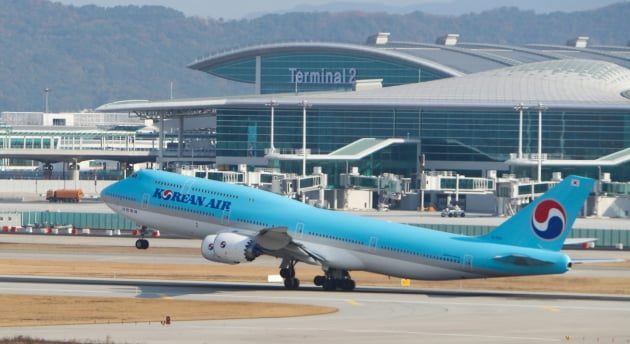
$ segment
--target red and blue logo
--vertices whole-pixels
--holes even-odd
[[[541,202],[534,208],[531,224],[533,230],[536,235],[543,240],[554,240],[561,237],[566,227],[566,223],[567,219],[565,210],[559,202],[549,199]]]
[[[169,200],[171,199],[173,195],[173,191],[169,189],[165,190],[163,190],[161,194],[161,198],[164,200]]]

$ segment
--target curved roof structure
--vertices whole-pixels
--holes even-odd
[[[305,101],[314,106],[354,107],[435,108],[462,107],[509,108],[521,103],[532,106],[542,102],[547,106],[567,108],[630,109],[630,100],[626,95],[630,93],[630,70],[608,62],[577,59],[548,61],[526,64],[467,75],[413,84],[351,92],[338,92],[262,95],[181,100],[124,102],[107,104],[99,107],[98,111],[118,112],[131,111],[135,112],[174,111],[189,112],[221,107],[256,107],[265,106],[271,101],[281,106],[290,106],[295,107]]]
[[[447,75],[456,76],[466,74],[456,68],[451,67],[437,62],[429,58],[408,54],[401,50],[377,49],[371,46],[354,44],[317,42],[292,42],[288,43],[277,43],[265,44],[242,48],[223,52],[199,59],[188,65],[189,69],[204,70],[230,62],[241,59],[264,55],[313,52],[342,53],[347,53],[358,54],[365,56],[381,58],[393,61],[402,62],[430,68],[440,71]]]
[[[630,99],[625,96],[630,90],[630,70],[608,62],[578,59],[566,59],[540,62],[493,70],[464,76],[408,85],[350,93],[342,95],[331,94],[324,97],[328,99],[337,99],[341,102],[350,101],[365,105],[376,102],[380,104],[422,106],[433,104],[444,107],[461,105],[490,107],[511,106],[521,103],[532,104],[542,103],[566,108],[585,107],[630,107]],[[324,95],[309,97],[313,102]]]
[[[590,59],[611,62],[630,69],[630,46],[588,46],[588,37],[580,37],[570,41],[565,45],[533,44],[519,46],[479,43],[458,42],[459,35],[451,34],[452,39],[441,43],[426,43],[397,41],[389,40],[389,33],[380,33],[369,38],[367,44],[353,44],[318,42],[299,42],[262,44],[225,51],[199,58],[187,67],[194,69],[203,70],[231,61],[248,57],[296,52],[325,52],[356,53],[361,55],[385,58],[431,68],[452,76],[474,73],[511,66],[551,60],[570,59]]]

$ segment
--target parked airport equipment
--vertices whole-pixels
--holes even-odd
[[[47,191],[46,196],[46,200],[53,202],[71,202],[76,203],[80,201],[84,196],[82,189],[62,189],[52,190],[52,189]]]

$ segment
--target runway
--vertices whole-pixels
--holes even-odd
[[[52,340],[74,339],[120,343],[284,343],[295,342],[304,343],[341,342],[349,344],[378,343],[525,343],[563,342],[584,343],[630,343],[630,296],[598,296],[445,290],[358,287],[355,292],[325,292],[307,285],[299,291],[289,291],[276,284],[222,283],[184,281],[159,281],[87,278],[7,277],[0,277],[0,294],[47,294],[67,296],[97,296],[136,298],[165,298],[207,301],[244,301],[318,305],[338,308],[338,313],[317,316],[271,319],[198,321],[173,321],[170,326],[153,323],[25,327],[0,327],[0,338],[24,335]],[[159,261],[186,264],[208,263],[195,252],[199,245],[198,240],[166,239],[152,239],[152,247],[176,247],[196,250],[188,254],[163,256],[146,252],[142,255],[104,252],[71,252],[0,250],[0,259],[34,259],[68,261],[154,262]],[[0,235],[0,243],[50,243],[102,246],[132,246],[133,238],[15,235]],[[595,267],[568,272],[592,276],[629,276],[627,269],[609,269]],[[628,252],[576,251],[574,255],[628,257]],[[255,264],[276,264],[275,260],[260,259]]]
[[[0,293],[22,293],[90,296],[143,297],[165,297],[190,300],[245,301],[311,304],[339,308],[337,313],[319,316],[273,319],[179,322],[175,318],[169,327],[155,323],[33,327],[23,328],[0,328],[0,337],[23,335],[49,339],[74,339],[107,340],[117,343],[214,343],[293,342],[306,343],[341,342],[350,344],[369,343],[521,343],[566,342],[569,335],[572,343],[627,343],[630,339],[630,331],[627,326],[630,319],[630,301],[619,298],[606,299],[566,298],[528,294],[456,292],[428,292],[420,290],[408,290],[403,292],[377,288],[361,288],[352,293],[319,291],[315,288],[297,291],[287,291],[280,287],[254,284],[235,284],[195,282],[129,281],[83,281],[34,279],[29,282],[26,277],[23,281],[4,279],[0,287]]]

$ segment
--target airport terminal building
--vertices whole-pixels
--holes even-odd
[[[552,172],[575,173],[593,177],[607,173],[616,181],[630,182],[630,46],[588,46],[588,37],[580,37],[563,45],[529,45],[520,47],[494,44],[461,43],[457,34],[441,37],[435,43],[393,42],[387,33],[378,33],[362,44],[304,42],[265,44],[218,53],[197,60],[188,67],[253,87],[253,95],[247,96],[141,102],[119,102],[100,106],[99,111],[135,113],[142,117],[167,119],[199,116],[216,124],[216,164],[225,170],[244,164],[252,167],[273,167],[303,175],[319,165],[330,176],[346,173],[353,166],[363,175],[390,173],[412,177],[422,170],[448,170],[471,176],[485,176],[489,170],[536,178],[540,167],[543,180],[550,180]],[[338,179],[329,177],[329,185],[338,184]]]

